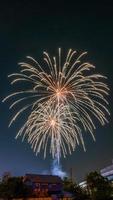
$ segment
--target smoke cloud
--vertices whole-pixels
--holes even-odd
[[[63,179],[65,177],[67,177],[67,173],[63,171],[61,165],[59,161],[59,164],[57,159],[54,159],[52,164],[51,171],[52,175],[56,175],[62,178]]]

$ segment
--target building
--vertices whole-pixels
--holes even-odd
[[[100,170],[101,175],[107,178],[109,178],[107,179],[113,182],[113,161],[111,165],[104,168]]]
[[[83,182],[79,183],[79,186],[84,189],[88,188],[87,187],[87,182],[86,181],[81,181]]]
[[[35,196],[44,197],[49,196],[53,194],[58,194],[62,193],[62,181],[60,177],[59,176],[47,175],[31,174],[26,174],[23,179],[24,183],[32,188],[33,194]]]
[[[100,174],[104,177],[113,182],[113,162],[112,160],[112,164],[100,170]],[[84,181],[79,184],[81,188],[87,188],[87,183],[88,182]]]

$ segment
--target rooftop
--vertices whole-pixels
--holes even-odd
[[[48,183],[48,182],[51,183],[61,183],[62,181],[60,177],[59,176],[51,175],[47,175],[33,174],[25,174],[24,179],[25,180],[29,180],[33,182]]]

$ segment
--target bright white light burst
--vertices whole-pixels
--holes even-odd
[[[39,153],[42,148],[44,151],[44,157],[46,156],[46,152],[49,146],[53,158],[57,157],[58,161],[63,153],[64,158],[68,152],[70,153],[75,150],[76,144],[79,144],[80,141],[85,149],[84,141],[82,135],[82,131],[90,132],[94,140],[95,139],[93,131],[96,127],[94,121],[99,121],[103,125],[108,122],[107,117],[107,113],[109,116],[109,112],[106,106],[108,103],[105,97],[108,95],[109,88],[105,83],[100,80],[107,78],[99,74],[93,73],[95,67],[91,64],[87,62],[82,61],[83,57],[88,53],[84,52],[78,56],[76,51],[69,50],[66,58],[64,64],[61,58],[61,50],[59,47],[58,56],[51,59],[47,52],[43,52],[44,58],[44,63],[42,67],[37,60],[27,55],[28,62],[23,62],[19,63],[21,68],[20,73],[15,73],[8,76],[13,79],[11,83],[12,84],[19,82],[27,82],[27,89],[23,89],[17,92],[13,93],[6,97],[3,101],[5,101],[11,98],[14,99],[10,106],[10,109],[18,108],[18,105],[22,103],[22,107],[16,113],[10,122],[9,126],[13,123],[22,112],[27,112],[30,108],[30,113],[26,122],[21,128],[17,134],[16,138],[19,136],[23,135],[23,139],[26,137],[31,146],[36,153]]]

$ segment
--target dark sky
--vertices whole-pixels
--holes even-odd
[[[7,75],[18,71],[18,62],[23,61],[26,55],[30,55],[36,58],[40,58],[43,50],[47,50],[51,55],[55,55],[59,46],[65,51],[71,48],[80,51],[88,51],[88,60],[96,66],[96,71],[107,76],[108,78],[107,82],[110,88],[110,95],[108,99],[109,103],[110,103],[109,108],[111,115],[109,122],[106,126],[102,127],[98,124],[95,132],[96,136],[96,141],[95,143],[87,132],[85,135],[85,141],[87,149],[86,154],[81,147],[77,147],[76,151],[70,156],[61,160],[63,170],[69,173],[71,167],[73,170],[73,175],[76,179],[78,181],[82,180],[89,171],[94,170],[98,170],[110,164],[113,157],[113,80],[113,5],[112,1],[102,1],[102,3],[90,1],[80,1],[78,4],[77,1],[53,1],[53,4],[49,1],[41,1],[17,0],[13,1],[1,1],[0,4],[0,98],[0,146],[0,176],[6,171],[10,171],[14,175],[23,175],[27,172],[36,173],[49,172],[50,170],[52,160],[49,156],[44,160],[41,154],[36,157],[26,142],[21,143],[21,139],[15,140],[14,138],[18,129],[24,120],[22,117],[15,125],[8,129],[8,124],[13,113],[9,112],[8,107],[8,103],[1,103],[2,99],[10,93],[12,89],[8,80]]]

